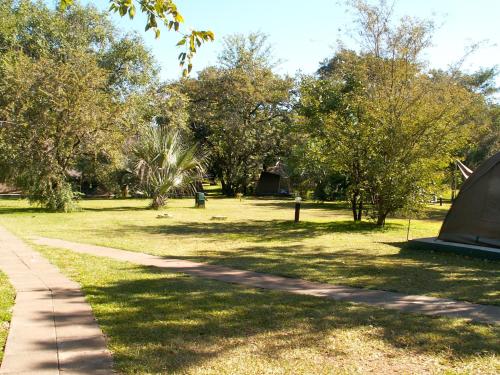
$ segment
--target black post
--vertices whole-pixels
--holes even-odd
[[[439,199],[440,206],[444,205],[443,204],[443,199],[441,196]]]
[[[300,206],[301,206],[300,202],[296,202],[295,205],[295,221],[296,223],[299,222],[300,210]]]

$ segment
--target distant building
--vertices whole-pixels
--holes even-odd
[[[255,194],[259,196],[272,195],[290,195],[290,183],[289,178],[285,171],[285,167],[281,161],[278,161],[274,167],[268,168],[261,172],[260,176],[255,189]]]

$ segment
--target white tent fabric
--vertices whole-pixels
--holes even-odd
[[[456,162],[458,167],[462,174],[465,179],[468,179],[469,177],[473,172],[471,169],[464,165],[461,161],[457,160]]]

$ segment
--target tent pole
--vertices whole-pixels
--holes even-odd
[[[452,177],[451,186],[452,190],[451,195],[451,202],[452,204],[455,198],[455,171],[456,170],[452,169]],[[456,166],[456,163],[455,164]]]

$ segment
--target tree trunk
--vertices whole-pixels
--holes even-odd
[[[364,198],[360,197],[359,202],[357,216],[357,221],[361,221],[362,219],[363,202],[363,199]]]
[[[157,210],[166,205],[166,199],[165,197],[161,195],[158,195],[153,197],[153,200],[151,204],[151,208]]]
[[[129,186],[127,185],[123,185],[122,188],[122,196],[123,198],[127,198],[129,194]]]
[[[386,219],[387,213],[381,213],[379,212],[377,216],[377,220],[376,225],[379,226],[383,227],[385,225],[385,221]]]
[[[351,201],[351,207],[354,221],[357,222],[357,221],[361,221],[362,217],[363,202],[363,198],[359,191],[359,190],[352,194]]]
[[[353,219],[356,223],[357,219],[357,194],[353,194],[351,198],[351,207],[353,215]]]
[[[234,188],[231,183],[226,183],[223,177],[220,178],[222,189],[222,193],[227,196],[234,196]]]

